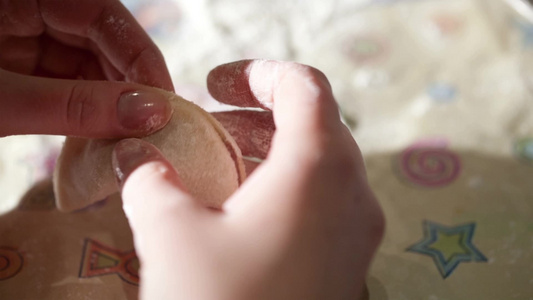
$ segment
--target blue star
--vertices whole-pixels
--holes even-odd
[[[428,221],[424,221],[424,239],[408,248],[407,251],[415,252],[426,255],[431,256],[436,264],[439,271],[443,278],[447,278],[461,262],[486,262],[487,258],[473,245],[472,240],[476,224],[472,223],[451,227],[444,226],[439,224]]]
[[[527,162],[533,162],[533,138],[525,138],[519,140],[515,142],[515,151],[520,158]]]
[[[522,43],[524,48],[529,48],[533,46],[533,25],[530,24],[526,22],[520,22],[520,21],[516,23],[516,25],[519,29],[521,31],[522,39]]]
[[[428,86],[427,91],[431,98],[440,103],[451,102],[456,97],[457,93],[458,93],[456,88],[452,85],[440,82],[436,82]]]

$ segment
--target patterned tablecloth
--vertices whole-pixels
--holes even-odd
[[[171,71],[177,92],[210,110],[225,109],[209,98],[205,88],[205,77],[210,69],[222,63],[245,58],[265,58],[296,61],[312,65],[324,71],[331,81],[344,118],[364,153],[370,180],[388,218],[386,235],[372,266],[367,282],[370,300],[533,299],[533,31],[532,14],[521,0],[409,0],[263,1],[225,0],[212,1],[156,0],[128,0],[124,2],[161,48]],[[0,299],[135,299],[138,287],[138,261],[133,250],[130,232],[116,196],[80,212],[66,214],[56,211],[49,178],[63,138],[44,136],[20,136],[0,139],[0,210],[7,212],[0,217]]]

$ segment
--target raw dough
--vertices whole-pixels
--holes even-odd
[[[174,108],[173,116],[165,128],[143,139],[158,147],[179,172],[181,180],[191,194],[207,206],[218,207],[235,191],[246,175],[242,158],[241,152],[234,140],[216,119],[196,105],[172,93],[161,91],[167,94]],[[54,189],[58,208],[66,212],[83,208],[95,202],[103,199],[119,190],[112,168],[111,160],[112,151],[118,140],[94,140],[75,138],[67,138],[57,164],[54,176]]]

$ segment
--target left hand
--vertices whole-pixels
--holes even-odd
[[[103,138],[147,135],[165,125],[171,114],[168,100],[144,85],[173,90],[171,80],[162,55],[159,50],[125,7],[117,0],[18,0],[0,2],[0,82],[0,136],[19,134],[56,134]],[[108,81],[124,81],[129,83],[103,82]]]

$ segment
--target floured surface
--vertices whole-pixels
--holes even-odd
[[[533,149],[532,74],[533,26],[507,7],[504,0],[423,0],[259,1],[125,0],[126,4],[161,47],[180,94],[211,110],[227,109],[209,100],[205,91],[205,75],[216,65],[239,59],[260,57],[304,62],[323,70],[330,80],[345,118],[365,155],[370,181],[383,205],[387,219],[387,232],[367,281],[371,300],[410,300],[531,299],[533,252],[532,195]],[[64,215],[47,208],[45,197],[38,197],[27,206],[42,210],[30,212],[21,208],[0,219],[0,247],[12,247],[26,262],[17,274],[0,282],[0,295],[9,295],[8,299],[21,299],[4,292],[19,285],[39,286],[42,298],[61,299],[83,290],[87,297],[98,291],[98,298],[128,299],[129,284],[116,273],[99,273],[81,267],[88,239],[95,242],[94,253],[101,253],[102,245],[125,253],[133,248],[119,207],[107,203],[91,212]],[[38,143],[39,137],[1,139],[0,147],[6,155],[1,160],[0,182],[6,204],[21,195],[33,181],[31,174],[43,172],[46,159],[59,143]],[[17,145],[31,151],[6,151]],[[41,226],[25,227],[29,219]],[[52,281],[35,274],[46,274]]]
[[[2,216],[0,230],[1,241],[0,254],[3,263],[0,273],[0,294],[2,299],[41,299],[46,300],[69,299],[137,299],[139,276],[139,264],[134,252],[132,238],[127,220],[121,209],[121,200],[115,197],[79,212],[66,214],[55,209],[54,200],[51,182],[44,182],[25,197],[20,208],[6,215]]]

